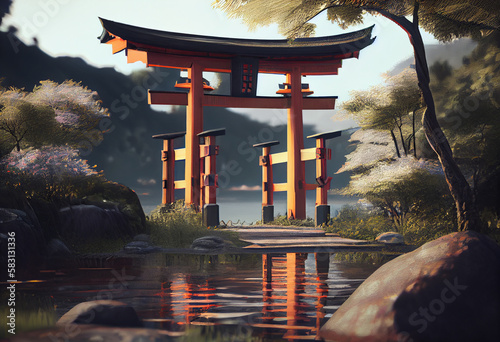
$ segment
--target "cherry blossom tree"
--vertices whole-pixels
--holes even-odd
[[[77,148],[85,146],[87,141],[97,142],[102,140],[102,132],[99,122],[109,115],[107,109],[103,108],[96,92],[90,90],[73,81],[66,81],[60,84],[50,81],[43,81],[31,92],[27,92],[22,89],[13,88],[9,89],[0,89],[0,131],[3,135],[3,140],[8,141],[19,151],[24,147],[40,147],[44,145],[67,145]]]

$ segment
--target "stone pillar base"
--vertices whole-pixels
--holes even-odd
[[[216,204],[205,204],[202,210],[203,224],[208,227],[218,227],[219,225],[219,206]]]
[[[317,205],[315,208],[315,225],[317,226],[321,226],[324,224],[328,224],[328,223],[330,219],[330,206],[328,205]]]
[[[272,205],[262,206],[262,222],[263,224],[268,223],[274,220],[274,206]]]

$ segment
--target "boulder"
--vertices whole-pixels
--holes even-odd
[[[33,221],[32,217],[23,211],[14,209],[0,208],[0,264],[5,265],[7,264],[8,249],[9,243],[13,243],[15,247],[15,251],[16,277],[21,277],[25,274],[28,274],[31,269],[36,267],[41,261],[41,257],[45,254],[45,240],[43,234],[37,221]],[[3,276],[7,269],[5,266],[0,272]]]
[[[59,212],[60,226],[61,237],[80,242],[85,241],[89,241],[97,239],[113,239],[125,237],[130,237],[134,235],[129,226],[126,218],[117,208],[111,209],[104,209],[94,205],[80,204],[62,208]]]
[[[192,249],[207,251],[209,251],[221,249],[225,248],[226,244],[224,240],[221,238],[217,236],[205,236],[194,240],[191,246]]]
[[[401,234],[394,232],[384,232],[377,236],[375,240],[381,243],[393,245],[397,245],[404,244],[404,238]]]
[[[82,201],[83,204],[95,205],[105,209],[118,209],[125,217],[130,230],[133,232],[132,236],[137,234],[144,233],[146,228],[146,218],[139,199],[136,193],[131,189],[123,185],[114,182],[106,181],[96,185],[92,190]]]
[[[157,252],[161,249],[159,247],[153,246],[148,242],[144,241],[133,241],[125,245],[123,249],[125,253],[144,254]]]
[[[97,300],[78,304],[62,316],[57,322],[57,326],[64,326],[68,324],[92,324],[108,326],[123,327],[141,327],[142,323],[138,317],[134,308],[122,302],[109,300]]]
[[[60,258],[66,258],[71,256],[72,254],[68,247],[61,240],[57,239],[52,239],[48,242],[47,247],[47,254],[49,257]]]
[[[28,217],[28,219],[23,219],[28,223],[36,228],[40,228],[40,224],[37,216],[30,202],[26,198],[23,192],[17,189],[14,189],[2,187],[3,184],[0,184],[0,208],[15,209],[23,212],[22,217]]]
[[[451,234],[432,241],[410,253],[401,256],[383,265],[368,278],[334,314],[320,330],[319,335],[327,341],[441,341],[500,341],[500,247],[490,238],[472,231]]]

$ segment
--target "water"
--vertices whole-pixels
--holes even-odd
[[[249,336],[255,341],[302,341],[314,339],[318,330],[348,297],[377,267],[369,264],[352,264],[335,262],[332,254],[322,253],[288,253],[268,255],[253,254],[237,255],[175,255],[155,254],[140,258],[85,259],[70,267],[44,270],[34,277],[41,281],[17,283],[18,312],[22,311],[31,323],[25,322],[18,316],[17,326],[19,331],[33,325],[33,316],[38,317],[38,327],[49,326],[75,305],[81,302],[99,299],[111,299],[124,302],[134,307],[146,327],[182,333],[191,327],[204,327],[194,340],[205,340],[206,334],[217,335],[221,341],[230,340],[232,334]]]

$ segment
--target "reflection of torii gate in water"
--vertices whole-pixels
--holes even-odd
[[[329,154],[324,145],[326,139],[338,136],[341,132],[331,132],[315,136],[318,145],[312,149],[304,149],[302,110],[307,109],[334,109],[336,97],[305,97],[312,92],[303,90],[301,75],[336,75],[343,59],[358,57],[359,51],[373,42],[371,35],[372,27],[351,33],[327,37],[298,39],[292,42],[285,40],[258,40],[222,38],[175,33],[142,28],[101,19],[104,30],[100,41],[112,45],[113,54],[125,50],[128,63],[142,61],[148,66],[175,68],[188,70],[188,79],[184,85],[189,93],[149,91],[149,104],[186,105],[185,149],[174,151],[172,140],[185,133],[168,133],[156,137],[164,140],[163,161],[163,204],[171,203],[174,199],[173,193],[175,189],[185,188],[185,204],[203,208],[205,225],[216,226],[219,222],[218,208],[215,197],[217,182],[215,171],[215,156],[218,151],[215,141],[215,135],[223,134],[222,130],[203,132],[203,106],[216,106],[232,108],[288,108],[287,123],[287,152],[269,155],[270,144],[258,144],[264,149],[261,161],[264,175],[263,194],[263,221],[270,221],[273,216],[272,191],[287,191],[287,207],[288,217],[306,219],[305,191],[316,189],[316,224],[323,224],[329,218],[329,207],[326,202],[326,195],[329,188],[329,178],[326,174],[326,159]],[[204,94],[203,71],[231,73],[231,96]],[[258,73],[286,74],[286,81],[279,92],[285,97],[264,97],[256,96]],[[275,184],[268,178],[272,165],[281,162],[287,162],[287,183]],[[304,161],[317,159],[317,184],[306,184]],[[185,159],[185,180],[173,181],[174,161]],[[200,136],[204,136],[204,144],[200,145]]]

